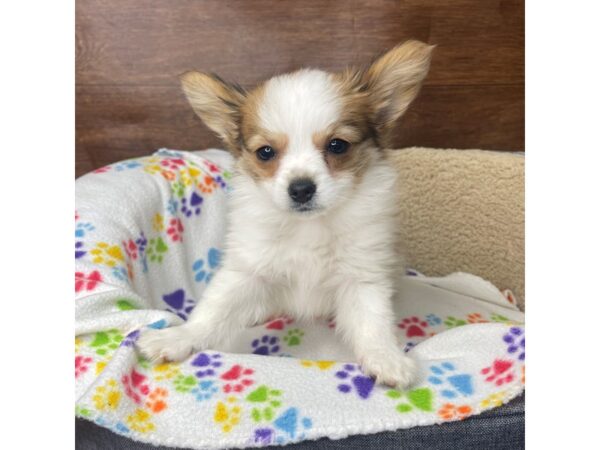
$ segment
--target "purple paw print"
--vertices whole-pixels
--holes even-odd
[[[191,299],[186,299],[185,291],[183,289],[179,289],[171,293],[163,295],[162,300],[169,306],[168,310],[176,314],[184,320],[187,320],[188,316],[193,309],[195,305],[195,300]]]
[[[254,437],[254,442],[262,445],[266,445],[271,443],[273,439],[274,434],[274,430],[270,428],[259,428],[255,430]]]
[[[416,343],[412,342],[407,342],[403,350],[405,351],[403,352],[408,352],[417,345]]]
[[[268,355],[273,354],[278,352],[280,348],[278,344],[279,338],[275,336],[264,335],[259,339],[255,339],[252,343],[253,351],[252,353],[260,355]]]
[[[517,327],[511,327],[508,334],[503,335],[503,339],[507,346],[507,350],[509,354],[518,354],[518,359],[522,361],[525,359],[525,342],[524,329]]]
[[[82,257],[87,253],[84,249],[84,247],[83,249],[84,243],[80,241],[79,241],[75,243],[75,259],[78,259]]]
[[[140,334],[140,330],[135,330],[127,335],[120,345],[123,346],[128,347],[132,347],[138,339]]]
[[[181,202],[181,212],[188,218],[192,216],[192,214],[199,215],[201,211],[201,205],[203,202],[203,198],[195,192],[192,192],[191,197],[190,195],[189,201],[187,198],[183,198]]]
[[[339,379],[347,381],[338,385],[338,390],[343,393],[349,393],[354,389],[358,396],[363,399],[367,399],[372,391],[375,383],[374,379],[366,376],[361,373],[356,365],[352,364],[345,364],[342,370],[335,373],[335,376]]]
[[[210,354],[202,352],[196,356],[196,357],[191,363],[192,366],[198,367],[203,369],[196,372],[196,377],[201,378],[210,376],[214,376],[216,373],[214,369],[221,367],[222,363],[220,360],[222,355],[218,353]]]

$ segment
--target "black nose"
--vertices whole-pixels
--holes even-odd
[[[316,186],[312,180],[307,178],[301,178],[303,179],[298,179],[291,182],[288,188],[288,194],[295,202],[303,204],[311,200],[314,195],[316,191]]]

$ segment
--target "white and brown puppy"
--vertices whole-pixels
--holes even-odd
[[[334,316],[337,331],[353,350],[364,372],[383,383],[403,388],[410,384],[415,374],[415,363],[399,348],[395,335],[395,319],[391,303],[395,284],[401,275],[401,258],[396,247],[396,171],[387,163],[384,150],[394,123],[405,111],[418,92],[428,70],[433,47],[416,41],[409,41],[392,49],[364,70],[349,70],[335,74],[306,69],[272,78],[248,92],[206,74],[191,71],[182,77],[183,88],[195,112],[221,138],[237,159],[228,223],[223,262],[186,324],[166,329],[145,331],[137,343],[143,354],[151,359],[182,360],[195,351],[218,348],[243,329],[283,313],[299,319]]]

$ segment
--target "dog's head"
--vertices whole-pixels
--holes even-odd
[[[363,70],[350,69],[336,74],[306,69],[272,78],[250,91],[228,83],[213,75],[193,71],[182,75],[183,89],[192,107],[209,128],[216,132],[230,150],[239,160],[240,172],[254,181],[279,209],[307,216],[323,212],[351,196],[352,190],[381,148],[385,147],[394,123],[405,111],[417,94],[428,69],[433,47],[417,41],[409,41],[394,48],[379,58],[369,67]]]

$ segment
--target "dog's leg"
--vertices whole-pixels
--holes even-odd
[[[391,303],[392,290],[384,285],[379,284],[348,282],[340,290],[337,295],[336,329],[351,346],[365,374],[375,377],[378,382],[401,389],[405,388],[415,379],[416,371],[416,364],[399,348],[395,334],[394,315]]]
[[[269,286],[258,277],[224,267],[216,273],[200,301],[185,324],[160,330],[147,330],[140,337],[137,344],[142,354],[152,360],[181,361],[194,352],[210,348],[224,343],[245,328],[266,319],[272,311],[269,300]]]

